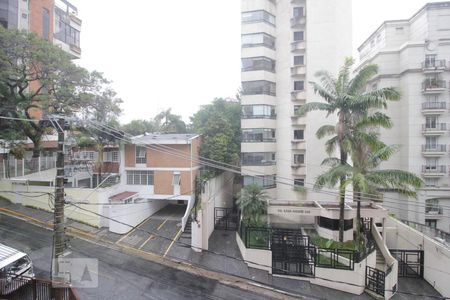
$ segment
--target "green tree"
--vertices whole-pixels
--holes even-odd
[[[201,107],[200,110],[191,117],[190,131],[195,133],[202,134],[202,143],[200,151],[201,155],[209,159],[216,160],[228,164],[239,165],[240,155],[241,131],[240,123],[241,117],[241,109],[239,101],[231,99],[216,98],[212,103]]]
[[[186,133],[187,131],[186,125],[184,121],[182,120],[181,116],[172,114],[170,107],[169,109],[161,111],[160,113],[155,116],[154,120],[157,126],[157,130],[163,133]]]
[[[399,100],[400,96],[399,92],[395,89],[390,87],[373,90],[367,90],[368,82],[378,71],[377,65],[367,65],[360,69],[356,75],[351,79],[351,69],[355,61],[351,58],[347,58],[336,79],[328,71],[319,71],[316,75],[321,83],[313,82],[314,91],[324,99],[324,102],[312,102],[304,104],[299,111],[300,116],[312,111],[323,111],[327,113],[327,116],[336,114],[338,119],[336,125],[326,125],[320,128],[316,134],[318,138],[322,138],[328,135],[333,135],[326,143],[326,149],[329,154],[333,153],[338,147],[340,165],[344,166],[347,165],[349,154],[351,150],[350,139],[355,133],[354,129],[357,123],[373,109],[382,109],[387,107],[388,101]],[[340,202],[339,241],[343,242],[344,230],[345,189],[343,184],[346,179],[343,175],[339,180],[340,182]],[[388,119],[383,113],[376,113],[366,119],[374,124],[378,124],[382,126],[390,124],[383,124]]]
[[[269,197],[266,193],[260,186],[254,184],[246,186],[242,189],[236,202],[238,206],[242,213],[242,217],[244,222],[247,226],[258,227],[264,226],[263,225],[267,221],[263,219],[267,212],[268,201]]]
[[[151,133],[157,131],[157,126],[153,120],[132,120],[131,122],[123,125],[121,127],[123,131],[133,136],[141,135],[146,133]]]
[[[113,102],[109,104],[119,103],[112,89],[108,87],[109,83],[100,72],[90,72],[85,69],[75,65],[71,60],[70,56],[58,47],[30,33],[12,30],[7,30],[0,26],[0,110],[2,114],[16,118],[27,119],[31,120],[39,117],[42,112],[70,116],[81,111],[88,113],[98,105],[97,101],[101,98],[109,98]],[[46,129],[39,126],[39,122],[21,121],[14,121],[12,129],[19,130],[34,143],[33,157],[40,156],[41,139]],[[116,109],[115,105],[102,107],[112,110]]]

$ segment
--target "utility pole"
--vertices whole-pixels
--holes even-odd
[[[56,285],[64,284],[64,277],[61,278],[60,273],[59,259],[63,256],[64,251],[65,239],[64,208],[64,158],[65,120],[61,118],[57,120],[51,121],[58,132],[58,142],[56,168],[57,171],[56,176],[55,192],[54,211],[54,227],[53,250],[52,264],[53,268],[52,273],[52,282],[58,284]],[[63,300],[63,290],[57,286],[54,291],[55,300]]]

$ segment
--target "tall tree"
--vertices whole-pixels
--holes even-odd
[[[240,123],[241,117],[241,109],[239,100],[230,99],[216,98],[212,103],[201,107],[200,110],[191,117],[190,131],[197,133],[202,134],[202,138],[201,155],[207,158],[219,161],[228,164],[239,165],[240,155],[241,131]]]
[[[160,113],[155,116],[154,120],[157,126],[158,131],[165,133],[186,133],[187,131],[186,125],[184,121],[182,120],[181,116],[177,115],[171,113],[171,109],[169,107],[169,109],[161,111]]]
[[[339,149],[339,157],[340,165],[344,166],[347,165],[350,151],[350,145],[349,140],[352,136],[356,120],[365,115],[372,109],[382,109],[387,107],[388,101],[400,100],[400,95],[398,91],[391,87],[372,90],[367,90],[368,82],[378,71],[377,65],[367,65],[361,68],[352,79],[351,76],[351,69],[354,64],[354,60],[348,57],[336,78],[327,71],[319,71],[316,75],[319,79],[320,83],[314,82],[312,84],[315,92],[323,98],[325,102],[310,102],[302,106],[299,112],[301,116],[309,112],[317,110],[326,112],[327,116],[337,114],[338,120],[335,125],[326,125],[320,128],[317,133],[318,139],[328,135],[333,135],[326,143],[327,153],[333,153],[337,146]],[[344,223],[345,193],[344,182],[346,179],[344,175],[339,178],[340,208],[339,233],[339,239],[342,243],[344,236]],[[379,118],[384,120],[385,116],[380,113]]]
[[[56,46],[30,33],[12,30],[7,30],[0,26],[0,105],[2,114],[16,118],[32,120],[39,119],[42,113],[51,113],[69,116],[84,110],[88,111],[97,105],[96,101],[101,97],[108,97],[115,98],[114,92],[108,86],[109,82],[98,72],[89,72],[85,69],[75,65],[68,54]],[[15,121],[13,125],[14,130],[19,130],[33,142],[34,146],[33,157],[40,156],[41,139],[46,129],[39,127],[39,122],[23,121]]]
[[[246,186],[242,189],[236,202],[236,203],[241,211],[244,223],[248,226],[259,227],[263,225],[264,221],[262,218],[267,212],[268,200],[269,198],[265,191],[259,186],[254,184]]]
[[[121,126],[121,129],[125,132],[133,136],[141,135],[147,133],[151,133],[157,131],[157,126],[153,120],[132,120],[132,121],[128,123]]]

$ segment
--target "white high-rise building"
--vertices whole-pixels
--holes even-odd
[[[428,3],[408,20],[385,21],[359,48],[361,65],[372,63],[379,65],[379,74],[372,80],[371,85],[378,88],[392,86],[398,88],[402,94],[401,101],[389,104],[388,115],[393,119],[394,129],[381,131],[381,139],[388,144],[401,144],[400,152],[382,167],[410,171],[422,177],[427,185],[419,193],[418,199],[408,199],[393,193],[385,194],[385,206],[396,214],[397,218],[426,225],[450,233],[450,179],[449,175],[450,163],[449,151],[450,137],[449,89],[450,71],[450,2]]]
[[[242,151],[242,172],[244,176],[244,184],[256,183],[265,187],[273,201],[287,201],[324,200],[337,199],[322,193],[300,192],[292,186],[309,186],[324,169],[319,166],[326,156],[324,144],[326,139],[318,140],[315,135],[318,128],[325,124],[337,124],[334,115],[327,118],[324,113],[313,112],[304,117],[296,116],[296,112],[305,102],[318,102],[323,100],[320,96],[316,95],[308,82],[316,80],[315,73],[320,70],[326,70],[333,74],[337,74],[345,59],[352,54],[352,0],[241,0],[242,8],[242,106],[243,116],[241,125],[243,134]]]

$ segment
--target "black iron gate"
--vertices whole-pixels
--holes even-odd
[[[408,250],[390,249],[391,254],[397,259],[398,263],[398,277],[419,278],[423,278],[424,266],[424,250]]]
[[[384,297],[385,287],[385,281],[386,273],[383,271],[367,266],[366,265],[366,270],[365,285],[367,289],[375,293]]]
[[[271,241],[272,259],[272,270],[273,274],[278,274],[296,276],[315,276],[315,264],[316,248],[310,244],[309,237],[301,234],[301,230],[279,229],[273,229]]]
[[[235,231],[238,229],[239,219],[239,215],[237,210],[232,208],[224,208],[216,207],[214,212],[215,220],[215,227],[213,227],[217,230],[226,230]]]

